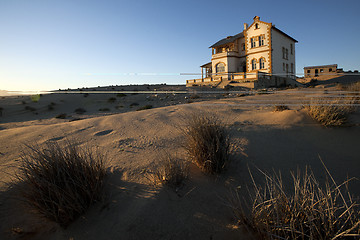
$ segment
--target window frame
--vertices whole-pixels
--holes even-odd
[[[259,60],[259,69],[265,69],[265,61],[264,57],[261,57]]]
[[[264,37],[265,39],[264,35],[261,35],[258,37],[259,47],[261,46],[264,46]]]
[[[256,70],[257,69],[256,66],[257,68],[256,63],[257,63],[256,59],[252,59],[251,62],[252,70]]]
[[[215,67],[215,71],[216,73],[220,73],[225,72],[225,64],[222,62],[220,62],[216,64]],[[219,70],[223,70],[224,71],[219,71]],[[223,66],[218,66],[221,65]]]

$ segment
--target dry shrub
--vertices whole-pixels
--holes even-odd
[[[344,125],[347,121],[348,115],[356,109],[353,105],[355,100],[352,98],[342,98],[331,100],[324,98],[322,99],[312,99],[309,105],[306,105],[305,108],[310,116],[325,126],[339,126]]]
[[[56,222],[61,226],[65,228],[88,209],[94,203],[101,198],[104,179],[106,174],[104,156],[98,150],[94,151],[90,148],[81,148],[73,141],[67,141],[66,145],[62,146],[57,143],[47,143],[45,149],[38,146],[28,146],[27,150],[22,154],[19,173],[17,175],[17,182],[21,186],[20,193],[30,208],[34,210],[42,216],[52,221]]]
[[[289,110],[289,107],[285,105],[276,105],[273,107],[273,111],[276,112],[280,111],[280,112],[285,110]]]
[[[229,132],[225,125],[215,115],[211,114],[200,113],[198,114],[192,114],[185,122],[184,134],[185,136],[185,148],[191,161],[192,161],[199,166],[201,170],[207,173],[214,174],[220,173],[226,166],[229,160],[230,152],[230,141]]]
[[[276,175],[270,176],[262,172],[266,178],[266,182],[263,187],[259,186],[253,179],[253,194],[250,193],[252,206],[246,211],[244,205],[246,205],[240,198],[238,194],[233,194],[231,200],[231,206],[239,223],[246,227],[260,239],[308,239],[313,240],[324,239],[359,239],[360,233],[360,216],[359,205],[352,199],[347,187],[349,180],[339,185],[337,185],[330,174],[326,169],[332,181],[332,185],[326,180],[324,189],[322,188],[311,170],[306,169],[305,173],[301,176],[299,169],[296,175],[292,173],[293,186],[292,193],[288,194],[284,189],[281,175]]]
[[[83,108],[77,108],[77,110],[76,108],[74,112],[78,114],[83,114],[87,111]]]
[[[184,181],[188,178],[189,172],[189,167],[188,162],[184,161],[184,160],[173,157],[169,154],[165,154],[161,156],[161,160],[159,164],[153,170],[153,175],[155,184],[156,184],[160,183],[176,189],[180,188],[184,183]]]
[[[154,108],[153,107],[152,105],[146,105],[144,106],[143,106],[137,109],[136,111],[140,111],[150,109]]]

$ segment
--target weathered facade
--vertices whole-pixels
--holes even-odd
[[[334,64],[330,65],[312,66],[304,67],[304,77],[307,78],[315,78],[321,76],[327,76],[336,75],[336,73],[341,69],[338,69],[338,65],[337,64]]]
[[[224,87],[228,85],[241,86],[252,88],[261,87],[277,86],[283,84],[287,84],[296,83],[295,78],[295,46],[296,40],[275,27],[272,23],[263,22],[257,15],[250,26],[245,23],[243,31],[236,35],[227,37],[210,46],[212,50],[212,58],[210,62],[201,66],[202,70],[202,79],[197,79],[187,80],[187,86],[200,85],[210,85],[220,87]]]

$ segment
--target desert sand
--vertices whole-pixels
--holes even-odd
[[[359,109],[351,115],[350,126],[339,128],[325,128],[309,117],[301,105],[318,96],[329,96],[336,88],[322,86],[318,88],[296,89],[258,93],[249,95],[237,93],[205,94],[200,93],[194,94],[127,94],[121,97],[114,94],[57,94],[43,95],[38,102],[31,102],[27,96],[0,98],[0,105],[3,109],[0,119],[0,185],[3,190],[0,194],[0,239],[185,239],[250,239],[254,238],[235,222],[227,200],[231,189],[240,189],[240,193],[246,195],[246,186],[251,186],[247,167],[253,169],[255,178],[261,181],[261,175],[256,173],[255,166],[265,171],[281,171],[285,184],[290,178],[290,171],[310,166],[320,181],[326,178],[319,156],[321,157],[337,182],[341,182],[348,177],[360,178],[360,150],[359,146],[360,126],[360,114]],[[26,211],[6,186],[17,167],[20,154],[26,144],[36,143],[41,145],[48,141],[64,142],[67,138],[76,138],[84,145],[98,146],[108,155],[108,176],[104,199],[95,205],[84,215],[64,230],[54,224]],[[186,182],[184,187],[177,192],[167,187],[155,186],[149,179],[149,168],[158,162],[159,155],[166,151],[186,160],[185,151],[182,146],[183,137],[180,130],[184,125],[186,116],[194,112],[201,114],[205,112],[216,113],[230,128],[235,150],[229,167],[226,172],[217,177],[204,175],[196,166],[191,166],[190,177]],[[358,180],[350,183],[350,189],[355,196],[360,196],[360,185]],[[272,107],[277,104],[285,104],[291,109],[275,113]],[[145,105],[152,105],[153,108],[140,111],[134,110]],[[73,112],[78,108],[83,108],[87,111],[81,114]],[[54,117],[65,112],[66,116],[63,120]],[[32,111],[24,109],[27,105],[36,109]],[[112,97],[117,98],[113,103],[108,99]],[[108,108],[108,111],[99,111],[100,108]],[[54,109],[48,110],[51,104]]]

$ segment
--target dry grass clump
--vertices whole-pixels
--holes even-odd
[[[31,209],[35,210],[42,216],[57,223],[61,226],[65,228],[88,209],[92,204],[101,198],[104,179],[106,174],[104,158],[103,154],[98,151],[93,151],[92,149],[80,147],[73,141],[68,141],[65,146],[48,142],[45,148],[30,146],[22,155],[20,163],[20,171],[17,175],[17,183],[19,183],[21,196],[23,196],[25,201]]]
[[[354,99],[350,98],[346,98],[330,100],[325,98],[323,99],[312,99],[309,105],[306,105],[305,108],[310,116],[325,126],[339,126],[344,125],[347,121],[348,115],[355,110],[354,103]]]
[[[143,106],[137,109],[136,111],[140,111],[150,109],[154,108],[153,107],[152,105],[146,105],[144,106]]]
[[[331,185],[327,180],[325,183],[325,188],[322,188],[311,171],[306,170],[302,177],[299,170],[296,175],[292,173],[293,185],[292,193],[287,193],[283,186],[281,175],[276,175],[270,176],[264,173],[267,181],[263,187],[257,185],[253,179],[253,186],[254,193],[251,200],[252,204],[249,213],[245,213],[242,203],[238,195],[232,199],[232,207],[239,223],[244,225],[260,239],[308,239],[313,240],[324,239],[359,239],[360,235],[360,213],[359,204],[353,201],[347,187],[349,180],[339,185],[337,185],[329,173],[329,177],[333,180]]]
[[[289,107],[285,105],[276,105],[273,107],[273,111],[276,112],[280,111],[279,112],[286,110],[289,110]]]
[[[114,103],[117,99],[114,97],[110,97],[108,100],[109,103]]]
[[[184,184],[184,181],[188,178],[189,172],[189,167],[188,162],[171,156],[168,154],[166,154],[161,157],[161,161],[160,164],[153,169],[154,182],[156,184],[160,183],[176,189],[180,187]]]
[[[62,113],[58,115],[54,118],[62,119],[64,119],[68,116],[67,115],[66,113]]]
[[[220,173],[226,166],[229,160],[230,154],[230,139],[229,132],[225,125],[214,115],[201,113],[191,115],[185,122],[184,134],[185,136],[185,148],[191,161],[192,161],[199,166],[201,170],[207,173],[214,174]]]
[[[78,108],[74,110],[75,113],[79,114],[83,114],[87,111],[83,108]]]

